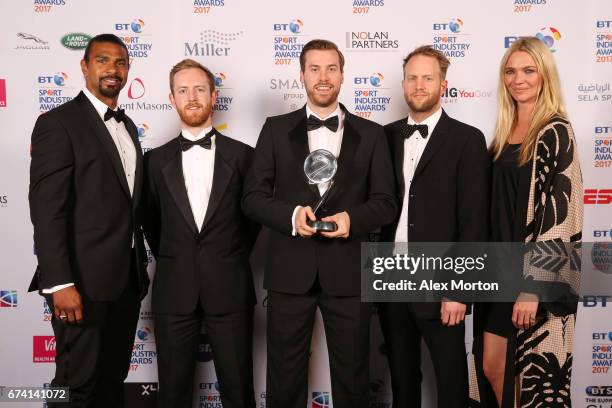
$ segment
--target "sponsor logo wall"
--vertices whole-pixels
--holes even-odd
[[[118,101],[137,126],[142,148],[145,152],[167,142],[179,133],[179,121],[168,99],[168,71],[180,59],[193,58],[212,69],[219,94],[214,110],[214,123],[224,134],[254,146],[265,117],[301,108],[307,99],[299,77],[299,54],[309,39],[326,38],[336,42],[345,55],[346,63],[340,99],[350,112],[385,125],[406,115],[407,110],[401,86],[403,57],[417,45],[432,44],[450,58],[447,90],[441,99],[448,114],[481,129],[490,141],[494,127],[499,61],[506,49],[521,36],[536,35],[553,51],[559,69],[563,93],[577,140],[584,181],[585,220],[582,239],[595,243],[583,258],[583,273],[595,276],[603,285],[585,288],[577,320],[572,390],[575,407],[608,407],[612,402],[612,318],[610,312],[612,305],[612,121],[612,94],[610,68],[612,61],[612,2],[591,2],[589,7],[559,0],[514,0],[459,2],[444,0],[409,2],[394,0],[314,0],[307,5],[235,0],[180,0],[175,3],[109,0],[103,9],[92,7],[90,2],[67,0],[32,0],[0,3],[0,13],[7,17],[0,28],[3,41],[0,53],[0,158],[4,169],[0,174],[0,245],[4,271],[0,276],[0,325],[8,335],[0,336],[0,359],[14,369],[0,373],[0,385],[39,385],[51,381],[56,344],[49,321],[52,311],[37,294],[25,292],[37,263],[32,253],[32,231],[27,203],[30,134],[37,116],[74,98],[84,85],[79,64],[87,41],[97,33],[110,32],[124,39],[131,58],[130,75]],[[136,335],[126,390],[130,407],[154,407],[158,387],[154,329],[149,297],[144,301]],[[265,257],[264,234],[252,259],[259,299],[256,308],[254,349],[256,406],[265,407],[265,293],[261,287]],[[333,407],[323,329],[318,319],[313,336],[308,406],[320,408]],[[390,382],[377,315],[372,316],[371,407],[389,407],[391,402]],[[221,407],[210,344],[203,333],[198,354],[194,407]],[[432,371],[425,357],[423,406],[436,406]],[[470,334],[466,338],[466,352],[472,348]],[[155,263],[151,255],[150,274],[154,275]]]

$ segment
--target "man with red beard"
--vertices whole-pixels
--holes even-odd
[[[390,155],[382,126],[349,113],[337,100],[343,79],[344,57],[335,44],[325,40],[312,40],[305,45],[300,56],[300,78],[307,93],[307,104],[302,109],[267,119],[259,136],[251,170],[247,177],[243,202],[245,214],[271,229],[264,284],[268,291],[267,314],[267,408],[304,408],[307,402],[309,356],[313,325],[318,307],[323,318],[330,362],[333,406],[339,408],[364,408],[369,406],[369,335],[370,305],[360,302],[360,259],[361,241],[367,241],[368,232],[393,221],[397,208]],[[316,185],[310,184],[304,173],[304,163],[309,153],[323,148],[337,158],[337,171],[331,188],[329,183]],[[316,219],[337,223],[337,231],[316,231],[307,221]],[[327,199],[315,215],[312,208],[329,189]]]
[[[394,162],[398,199],[402,204],[401,211],[393,223],[383,229],[383,240],[398,243],[415,242],[485,242],[487,238],[489,159],[484,136],[479,130],[449,117],[441,107],[440,99],[447,89],[446,73],[450,62],[441,52],[429,46],[422,46],[410,53],[403,61],[404,78],[402,82],[405,99],[410,110],[409,116],[385,126]],[[464,318],[468,310],[465,304],[445,299],[441,302],[419,303],[388,303],[380,305],[380,318],[386,343],[391,374],[394,408],[421,407],[420,373],[421,337],[425,340],[431,355],[438,387],[438,406],[464,408],[468,406],[468,377],[464,338],[465,333]]]
[[[146,210],[144,225],[146,238],[157,261],[152,298],[154,316],[159,384],[158,406],[166,408],[191,408],[193,404],[193,390],[196,356],[201,338],[200,331],[203,323],[212,351],[222,404],[226,408],[251,408],[255,406],[252,372],[252,338],[255,295],[249,260],[249,254],[259,229],[243,215],[240,205],[244,179],[251,163],[253,148],[219,133],[212,125],[212,111],[217,95],[214,76],[208,69],[194,60],[186,59],[175,65],[170,72],[170,102],[179,114],[182,129],[179,136],[145,155],[145,188]]]
[[[69,387],[70,403],[49,403],[49,407],[124,407],[123,383],[128,373],[141,301],[148,289],[147,262],[140,222],[143,159],[136,126],[117,104],[120,91],[126,83],[129,70],[129,55],[125,44],[114,34],[100,34],[90,40],[80,64],[86,87],[72,100],[38,117],[32,134],[29,199],[38,266],[30,289],[39,291],[46,299],[53,313],[51,321],[56,341],[55,375],[51,386]]]

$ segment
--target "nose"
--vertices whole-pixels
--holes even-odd
[[[197,90],[194,88],[190,88],[188,92],[188,96],[190,101],[194,101],[197,100]]]
[[[525,78],[525,74],[520,71],[519,71],[515,74],[514,78],[514,82],[519,84],[523,82],[524,82]]]
[[[329,76],[327,70],[323,69],[320,69],[318,73],[318,77],[319,81],[326,82]]]

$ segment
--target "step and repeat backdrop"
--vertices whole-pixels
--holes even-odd
[[[612,247],[612,3],[608,0],[476,0],[461,2],[446,0],[312,0],[308,2],[257,0],[133,0],[129,1],[21,0],[0,3],[0,131],[0,256],[2,260],[0,287],[0,385],[43,386],[53,377],[55,348],[50,322],[51,312],[40,296],[26,292],[36,264],[27,202],[30,134],[37,116],[73,98],[84,85],[79,63],[89,37],[108,31],[121,37],[128,47],[132,62],[128,82],[120,97],[120,104],[137,124],[143,151],[153,149],[179,134],[179,121],[169,102],[168,70],[184,57],[199,60],[214,72],[219,93],[214,115],[214,125],[226,135],[254,146],[266,116],[285,113],[303,106],[307,98],[299,79],[299,54],[304,44],[315,37],[335,41],[347,59],[340,99],[351,112],[384,125],[408,114],[400,86],[402,58],[417,45],[432,44],[451,59],[443,107],[450,115],[481,129],[490,141],[495,118],[499,60],[511,43],[521,36],[538,35],[554,53],[560,73],[565,99],[577,138],[585,188],[584,240],[598,242],[583,260],[583,275],[599,277],[602,284],[586,288],[578,314],[573,371],[573,401],[575,407],[604,408],[612,407],[612,291],[610,287]],[[143,305],[126,386],[131,407],[153,407],[157,389],[156,354],[154,330],[148,297]],[[266,294],[262,287],[263,265],[268,248],[265,231],[260,237],[252,260],[258,292],[255,332],[255,388],[258,407],[265,407],[265,324]],[[308,405],[318,408],[332,407],[324,333],[318,319],[313,337]],[[385,349],[376,314],[372,315],[370,407],[391,407],[391,396]],[[194,400],[194,407],[221,407],[211,351],[206,334],[202,332]],[[424,406],[435,407],[435,388],[429,363],[425,356]],[[471,348],[471,333],[466,336],[466,358]],[[150,273],[153,277],[156,265],[151,256]],[[42,405],[20,403],[19,407]]]

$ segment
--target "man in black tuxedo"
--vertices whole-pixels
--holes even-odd
[[[135,124],[117,106],[118,94],[126,83],[129,67],[129,54],[123,42],[113,34],[102,34],[89,41],[81,64],[86,86],[74,99],[40,116],[35,125],[32,136],[29,199],[38,266],[29,290],[40,290],[53,311],[52,325],[56,340],[56,369],[52,386],[69,386],[71,403],[57,406],[86,407],[123,407],[123,383],[128,371],[140,306],[148,287],[147,262],[140,225],[140,198],[143,181],[142,155]]]
[[[253,149],[249,146],[224,136],[212,127],[212,111],[217,95],[213,73],[197,62],[187,58],[175,65],[170,74],[171,103],[181,117],[182,134],[145,155],[146,193],[147,208],[144,227],[147,240],[158,263],[153,285],[152,306],[154,314],[159,380],[158,406],[165,408],[191,408],[193,404],[193,383],[200,330],[203,322],[211,344],[223,408],[255,407],[252,368],[252,339],[255,296],[249,258],[258,230],[243,214],[240,206],[244,179],[251,163]]]
[[[440,98],[447,88],[446,73],[450,62],[443,54],[429,46],[422,46],[410,53],[403,62],[404,78],[402,82],[405,99],[410,109],[409,116],[385,126],[394,163],[398,197],[403,207],[393,223],[383,229],[383,240],[400,243],[411,242],[483,242],[487,240],[489,160],[484,136],[478,129],[451,118],[441,109]],[[465,332],[464,320],[468,305],[447,300],[441,302],[419,303],[387,303],[380,306],[380,318],[386,343],[391,374],[394,408],[421,407],[420,344],[423,337],[431,355],[438,387],[438,406],[464,408],[468,406],[468,377],[464,338]]]
[[[368,407],[368,387],[369,331],[370,305],[360,302],[360,246],[369,232],[394,220],[397,207],[389,152],[382,126],[350,114],[337,100],[343,78],[344,58],[334,43],[324,40],[313,40],[305,45],[300,56],[301,78],[307,93],[307,105],[299,110],[267,119],[259,136],[252,167],[247,178],[243,202],[244,213],[271,229],[264,284],[268,291],[267,316],[267,406],[277,408],[305,407],[307,399],[309,350],[316,307],[320,309],[323,318],[330,360],[333,403],[335,407]],[[325,148],[338,158],[338,170],[329,194],[319,213],[314,214],[311,206],[318,202],[330,184],[310,185],[302,169],[309,152]],[[334,221],[338,227],[335,232],[318,232],[308,225],[307,220],[315,220],[315,215],[323,221]]]

